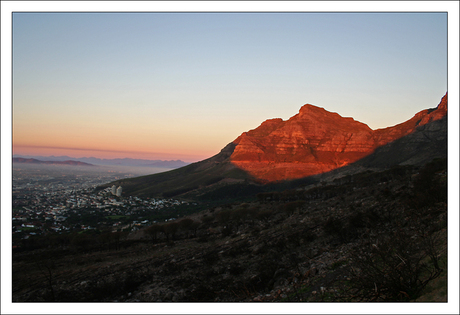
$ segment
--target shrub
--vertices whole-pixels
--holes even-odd
[[[268,220],[273,214],[273,210],[269,209],[263,209],[257,213],[257,219],[260,220],[264,221],[268,221]]]
[[[295,201],[289,202],[284,205],[284,211],[290,215],[292,215],[294,212],[305,204],[305,201],[303,200],[299,200]]]
[[[205,214],[205,215],[202,216],[201,220],[203,224],[203,225],[208,226],[215,220],[214,216],[209,216]]]
[[[171,223],[164,224],[163,227],[163,231],[167,238],[168,241],[170,235],[174,240],[175,236],[175,235],[179,227],[179,224],[176,222],[169,222]]]
[[[447,171],[447,159],[436,159],[425,165],[419,172],[413,183],[414,187],[414,195],[410,203],[411,207],[417,208],[429,206],[437,202],[447,202],[447,179],[436,174],[439,172]]]
[[[178,223],[178,228],[183,231],[182,232],[186,233],[187,238],[188,237],[188,233],[192,228],[193,227],[195,222],[191,219],[189,218],[185,218],[181,220]]]
[[[364,216],[362,212],[359,211],[354,213],[348,218],[348,224],[350,228],[356,229],[365,227],[365,223]]]
[[[362,227],[364,223],[361,222],[362,218],[361,214],[357,214],[347,218],[343,219],[336,217],[330,216],[324,225],[324,229],[327,234],[334,236],[341,242],[348,242],[350,241],[359,235],[359,231],[358,231],[357,227],[353,227],[350,223],[350,221]]]
[[[158,224],[154,224],[149,227],[148,227],[146,231],[149,236],[150,236],[153,241],[157,240],[157,236],[159,232],[163,232],[163,226]]]
[[[325,232],[331,235],[338,234],[340,234],[343,228],[343,224],[341,220],[335,217],[331,216],[325,221],[324,228]]]
[[[238,208],[240,209],[233,210],[231,214],[231,220],[236,226],[237,231],[239,227],[243,222],[244,222],[247,216],[247,209],[245,208]]]
[[[222,230],[222,236],[225,237],[230,236],[232,234],[232,230],[229,226],[225,226]]]
[[[429,281],[437,277],[442,271],[439,267],[435,253],[435,246],[431,239],[425,238],[421,238],[419,243],[412,239],[404,230],[399,229],[390,235],[384,235],[372,241],[367,242],[353,253],[352,257],[353,283],[356,289],[360,291],[364,299],[372,300],[395,301],[404,301],[416,298]]]
[[[213,250],[212,250],[208,252],[206,252],[203,256],[203,260],[205,264],[212,265],[218,261],[219,259],[219,257],[217,251]]]
[[[222,210],[216,214],[216,217],[218,221],[221,225],[225,225],[229,224],[230,221],[232,216],[232,210],[228,209],[224,210]]]

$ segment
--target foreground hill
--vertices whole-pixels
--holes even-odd
[[[258,199],[247,203],[235,203],[208,208],[201,212],[173,221],[157,223],[136,232],[122,231],[115,233],[110,229],[105,231],[88,230],[69,234],[50,234],[24,240],[20,247],[13,250],[12,297],[13,302],[200,302],[281,302],[440,301],[447,302],[447,160],[443,159],[434,161],[422,167],[401,166],[378,172],[368,171],[314,187],[259,194]],[[422,305],[410,304],[413,309]]]
[[[347,173],[361,171],[366,168],[377,168],[408,164],[421,165],[430,161],[434,158],[443,158],[447,156],[447,93],[436,108],[423,110],[406,122],[388,128],[373,130],[366,125],[351,118],[345,118],[312,105],[304,105],[298,114],[286,121],[279,119],[267,120],[256,129],[246,132],[229,144],[218,154],[210,158],[172,171],[129,179],[107,184],[122,185],[125,195],[136,195],[169,197],[182,195],[193,198],[214,189],[222,189],[222,186],[239,185],[245,192],[248,185],[257,185],[297,179],[319,174],[338,173],[343,169]]]

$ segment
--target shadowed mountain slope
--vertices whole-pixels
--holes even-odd
[[[447,158],[447,115],[440,119],[432,121],[419,127],[413,132],[407,135],[378,148],[370,155],[356,162],[357,165],[379,168],[383,168],[390,167],[394,165],[422,165],[427,163],[436,158]]]
[[[170,197],[186,193],[193,190],[211,185],[218,182],[229,183],[241,182],[251,178],[248,174],[231,163],[229,159],[234,149],[235,145],[231,142],[216,155],[208,159],[166,172],[120,180],[100,187],[106,187],[113,184],[118,185],[122,185],[124,194],[129,195],[155,196]]]
[[[326,173],[319,174],[309,177],[315,181],[330,181],[334,179],[363,172],[367,170],[380,171],[397,166],[411,165],[419,167],[428,163],[436,159],[446,159],[448,154],[447,147],[447,115],[442,118],[428,123],[417,128],[411,133],[387,144],[377,148],[373,153],[359,160],[344,167],[336,169]]]

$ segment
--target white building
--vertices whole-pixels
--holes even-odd
[[[117,189],[115,185],[114,184],[111,188],[111,191],[112,195],[116,195],[116,191]]]
[[[120,185],[116,190],[116,196],[121,197],[122,192],[122,188]]]

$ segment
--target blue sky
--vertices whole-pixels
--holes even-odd
[[[287,119],[296,114],[302,105],[309,103],[368,124],[373,129],[391,126],[405,121],[421,110],[436,106],[447,90],[447,13],[283,13],[13,13],[13,141],[19,154],[40,148],[62,153],[67,149],[69,155],[117,156],[153,158],[180,158],[190,161],[199,160],[213,155],[243,132],[255,128],[266,119],[279,118]]]

